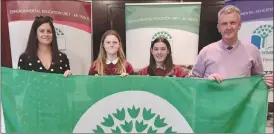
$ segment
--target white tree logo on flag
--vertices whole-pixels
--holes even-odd
[[[182,114],[171,104],[162,98],[151,93],[142,91],[124,91],[106,97],[100,100],[90,107],[82,116],[78,121],[74,129],[73,133],[193,133],[192,129]]]

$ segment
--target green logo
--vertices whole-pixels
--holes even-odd
[[[157,32],[157,33],[153,35],[152,40],[153,42],[156,38],[160,37],[165,38],[169,41],[171,47],[171,51],[173,51],[173,40],[171,34],[167,33],[169,32],[163,31],[159,31],[161,32]]]
[[[172,36],[168,33],[164,31],[159,31],[161,32],[158,32],[155,34],[154,35],[152,38],[152,40],[154,40],[159,37],[161,37],[165,38],[169,40],[172,40]]]
[[[109,130],[113,133],[155,133],[159,132],[166,133],[176,133],[172,131],[172,126],[170,126],[165,122],[165,118],[163,118],[158,114],[152,112],[151,109],[143,108],[135,108],[135,106],[131,107],[133,108],[123,108],[119,110],[117,108],[116,113],[110,114],[103,118],[103,122],[101,122],[101,124],[96,125],[96,129],[93,130],[94,133],[104,133],[108,132],[105,130]]]
[[[148,92],[140,91],[124,91],[106,97],[100,100],[91,106],[81,117],[78,121],[74,128],[73,133],[176,133],[193,133],[192,129],[183,115],[179,112],[177,108],[170,103],[164,99],[158,96]],[[137,98],[143,98],[141,99],[135,99]]]

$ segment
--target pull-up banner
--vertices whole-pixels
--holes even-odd
[[[127,44],[126,51],[127,59],[133,66],[137,70],[149,65],[150,47],[151,43],[155,38],[159,37],[163,37],[167,38],[171,45],[173,61],[176,65],[193,65],[196,59],[198,52],[198,43],[199,33],[200,17],[201,3],[140,3],[136,4],[132,3],[130,4],[126,4],[126,46]]]
[[[12,61],[13,68],[17,68],[18,61],[19,57],[24,51],[26,47],[28,38],[30,32],[31,26],[36,16],[49,16],[53,18],[53,20],[57,37],[58,46],[59,50],[67,54],[69,59],[71,68],[74,74],[87,74],[92,60],[92,42],[92,34],[91,7],[91,3],[82,2],[78,1],[10,1],[6,2],[7,6],[8,23],[9,27],[10,41]]]

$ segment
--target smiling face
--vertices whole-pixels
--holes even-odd
[[[38,44],[43,45],[50,45],[52,42],[53,32],[52,34],[52,29],[49,23],[45,23],[41,25],[37,28],[37,34]]]
[[[120,42],[118,38],[114,35],[110,35],[106,36],[106,37],[103,43],[103,46],[107,54],[112,55],[117,54],[118,51],[120,47]]]
[[[235,13],[237,12],[231,12],[233,13],[225,14],[221,14],[219,17],[218,29],[222,36],[222,39],[226,41],[236,40],[238,35],[238,31],[239,31],[241,26],[241,22],[240,19],[239,14]]]
[[[157,44],[156,42],[151,50],[151,53],[153,56],[157,64],[158,63],[164,63],[164,62],[166,58],[169,53],[168,49],[165,43],[161,42],[157,42]]]

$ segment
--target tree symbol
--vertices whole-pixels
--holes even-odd
[[[266,36],[267,38],[269,35],[273,30],[273,26],[269,24],[264,24],[266,25],[263,25],[255,29],[255,32],[254,30],[253,34],[257,34],[261,36],[262,40],[262,48],[264,48]]]
[[[169,33],[162,31],[157,33],[153,36],[152,40],[153,38],[153,40],[159,37],[165,38],[169,40],[172,39],[171,35]]]
[[[155,133],[159,131],[164,131],[164,133],[175,133],[175,132],[172,127],[166,123],[166,119],[160,116],[159,114],[152,112],[152,110],[148,108],[143,108],[137,107],[136,109],[134,104],[132,108],[122,108],[121,110],[117,109],[116,108],[116,113],[108,114],[108,116],[107,117],[103,117],[103,122],[99,123],[101,124],[96,125],[96,128],[92,130],[95,133],[105,133],[107,129],[108,130],[111,130],[112,133],[125,133],[123,132],[130,133],[134,131],[134,130],[139,133]],[[119,121],[121,123],[116,124],[114,123],[118,123],[115,121]],[[137,117],[141,117],[139,118],[137,120]]]
[[[56,28],[55,27],[56,34],[57,36],[64,35],[64,33],[60,30],[62,29]]]

